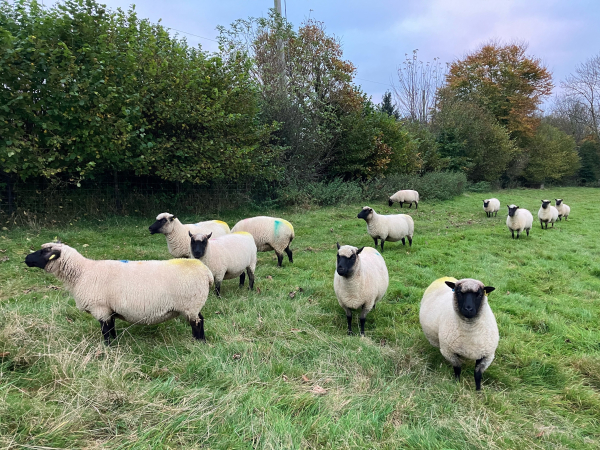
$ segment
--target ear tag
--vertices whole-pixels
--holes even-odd
[[[49,259],[50,260],[52,260],[56,258],[56,254],[52,254]]]
[[[454,288],[453,290],[452,288],[452,292],[455,292]]]

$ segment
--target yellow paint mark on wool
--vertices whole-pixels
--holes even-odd
[[[218,220],[214,220],[215,223],[217,223],[227,229],[229,229],[229,225],[226,222]]]
[[[244,231],[236,231],[238,232],[234,232],[230,234],[234,234],[247,235],[252,236],[251,233]]]
[[[452,277],[442,277],[437,279],[433,282],[430,285],[426,290],[425,293],[426,294],[431,291],[436,290],[441,286],[439,285],[445,284],[446,281],[456,282],[457,280],[456,278]]]
[[[282,223],[283,223],[288,226],[291,230],[293,233],[294,231],[294,229],[291,223],[288,221],[284,219],[280,219]]]

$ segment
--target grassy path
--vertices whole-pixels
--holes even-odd
[[[56,278],[22,264],[27,253],[57,236],[89,257],[97,259],[168,259],[164,236],[150,236],[147,229],[154,218],[116,218],[94,223],[73,219],[72,225],[0,231],[0,268],[0,447],[221,448],[413,448],[417,449],[530,448],[600,449],[600,197],[598,189],[565,188],[545,191],[518,190],[484,194],[466,194],[448,202],[422,202],[418,211],[402,209],[416,220],[413,248],[387,242],[384,254],[390,274],[390,288],[382,301],[366,320],[366,338],[346,335],[346,318],[334,295],[335,243],[372,246],[364,221],[355,218],[363,204],[324,208],[259,212],[286,218],[295,225],[294,262],[278,270],[273,253],[260,253],[256,281],[260,293],[237,289],[237,280],[223,281],[221,300],[211,294],[205,307],[207,346],[193,342],[188,324],[178,320],[151,327],[133,326],[117,320],[119,344],[108,349],[103,346],[99,324],[90,316],[79,312]],[[476,393],[472,375],[473,363],[466,365],[461,383],[454,383],[452,368],[422,334],[418,320],[419,303],[424,290],[437,276],[473,277],[497,288],[488,298],[498,320],[501,338],[495,360],[483,376],[483,391]],[[536,221],[530,237],[513,241],[505,224],[507,202],[530,209],[535,219],[542,198],[563,197],[572,210],[571,219],[543,232]],[[503,205],[497,218],[486,218],[481,199],[496,195]],[[237,211],[220,217],[231,225],[247,214]],[[398,210],[398,206],[370,204],[379,214]]]

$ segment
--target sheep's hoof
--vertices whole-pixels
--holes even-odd
[[[353,335],[353,332],[350,330],[348,330],[347,332],[347,336],[348,334],[349,336]]]

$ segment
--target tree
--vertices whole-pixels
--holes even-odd
[[[386,91],[382,99],[382,103],[378,106],[378,110],[387,114],[392,117],[394,117],[397,121],[400,117],[400,114],[395,106],[392,101],[392,95],[390,91]]]
[[[599,140],[600,136],[599,127],[600,129],[600,55],[596,55],[585,62],[577,66],[574,73],[568,76],[561,85],[569,99],[578,106],[578,109],[584,109],[585,115],[579,114],[575,120],[584,123],[589,133],[593,135],[595,140]]]
[[[543,120],[551,125],[556,127],[569,135],[573,136],[577,143],[582,142],[586,137],[590,135],[590,116],[589,111],[584,104],[572,96],[563,94],[556,97],[552,107],[551,114],[544,117]]]
[[[342,118],[361,109],[363,94],[351,83],[356,69],[349,61],[344,61],[341,45],[335,37],[326,34],[324,23],[312,20],[305,21],[296,32],[292,25],[271,9],[270,17],[235,21],[229,28],[219,27],[221,52],[231,61],[246,56],[252,63],[250,72],[260,89],[262,117],[267,123],[274,120],[281,124],[276,136],[286,149],[280,161],[290,179],[307,181],[318,180],[325,177],[333,160],[335,142],[340,139],[342,131]]]
[[[393,117],[375,107],[369,99],[364,96],[361,110],[342,116],[341,121],[342,131],[334,146],[334,152],[329,172],[330,178],[341,177],[345,179],[367,179],[393,173],[416,173],[420,167],[420,160],[415,147],[410,145],[410,137],[400,122]]]
[[[506,128],[510,135],[520,146],[524,146],[528,138],[533,137],[541,119],[536,116],[536,112],[544,97],[550,94],[553,86],[550,72],[545,68],[540,59],[526,55],[527,45],[523,43],[515,43],[503,45],[497,42],[486,43],[475,51],[466,55],[463,59],[454,61],[451,65],[446,79],[448,87],[458,99],[474,103],[490,112],[500,125]]]
[[[443,86],[446,73],[445,68],[441,63],[438,58],[434,58],[433,62],[424,62],[418,60],[418,50],[413,50],[412,56],[406,55],[405,60],[397,70],[398,80],[398,87],[394,86],[394,91],[397,103],[402,117],[411,121],[417,121],[421,123],[427,123],[436,104],[436,100],[437,90]]]
[[[580,167],[580,162],[575,141],[571,136],[548,124],[542,123],[538,129],[536,134],[531,140],[528,149],[528,163],[524,170],[524,176],[527,181],[533,183],[539,183],[543,186],[545,182],[552,181],[557,181],[569,176],[574,175]]]
[[[514,158],[518,151],[505,128],[501,126],[490,112],[476,104],[468,101],[463,101],[454,96],[451,91],[442,89],[440,93],[440,105],[434,116],[432,125],[438,141],[440,157],[450,170],[463,171],[471,182],[488,181],[498,181],[507,168],[510,161]]]
[[[170,181],[187,181],[200,184],[216,179],[252,176],[273,177],[277,173],[266,169],[277,155],[277,148],[268,143],[274,128],[272,123],[258,124],[258,93],[249,74],[249,63],[243,59],[230,63],[170,36],[162,26],[138,19],[134,9],[111,11],[92,0],[66,1],[47,9],[32,1],[22,0],[14,4],[4,1],[0,7],[0,75],[3,87],[0,91],[0,162],[4,172],[24,180],[38,176],[72,182],[118,171],[155,175]]]
[[[581,164],[578,174],[578,178],[584,183],[593,183],[600,179],[600,144],[593,140],[585,140],[579,148],[579,153]]]

